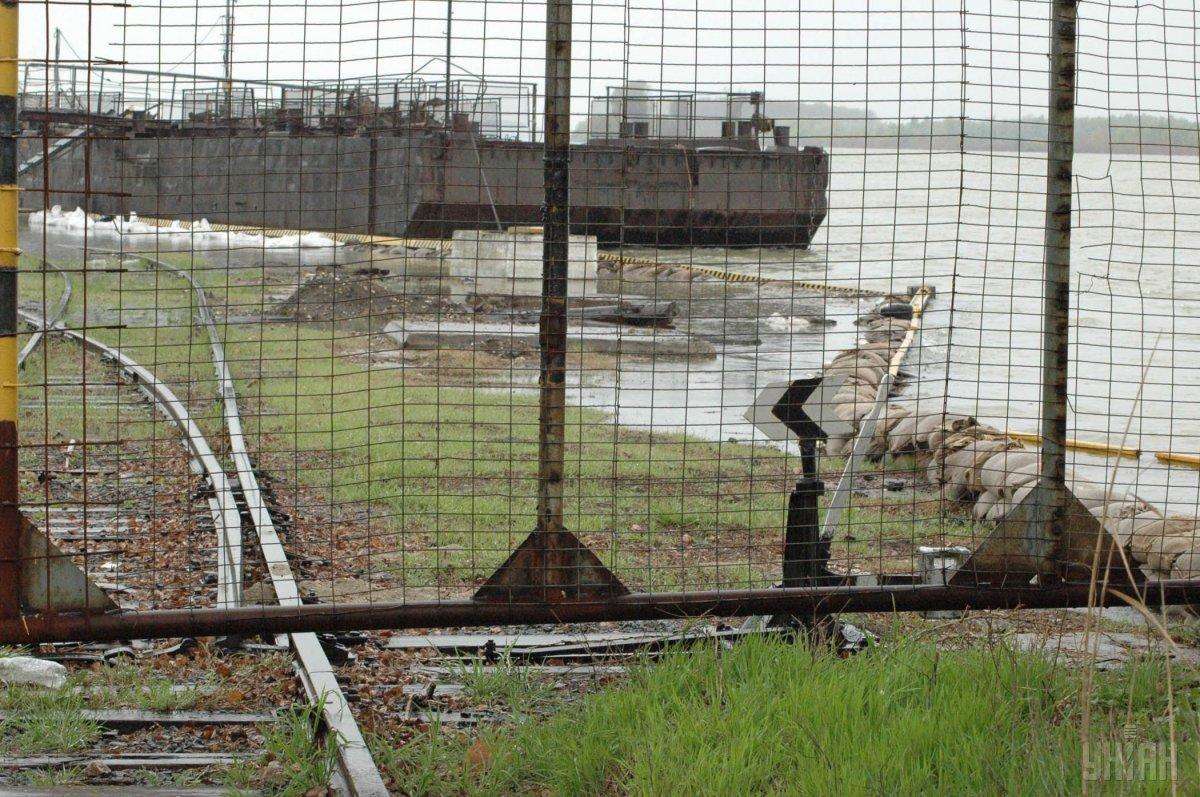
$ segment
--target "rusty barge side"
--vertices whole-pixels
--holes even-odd
[[[470,130],[368,131],[357,133],[222,130],[145,130],[112,119],[50,153],[48,171],[41,163],[21,176],[22,187],[41,196],[44,171],[49,173],[48,203],[100,213],[145,215],[284,228],[351,231],[428,238],[449,238],[455,230],[541,223],[541,143],[487,139]],[[602,244],[665,246],[807,246],[826,215],[829,156],[819,147],[690,146],[677,142],[619,139],[571,147],[571,231],[596,236]],[[21,143],[22,161],[39,154],[69,134],[69,126],[44,122],[26,126]]]

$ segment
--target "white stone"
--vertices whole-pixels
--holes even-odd
[[[541,231],[533,228],[504,231],[488,230],[459,230],[454,233],[451,253],[447,259],[448,276],[474,280],[474,292],[479,295],[538,297],[542,291],[542,258],[543,236]],[[595,236],[571,235],[568,244],[568,296],[578,298],[596,296],[597,245]]]
[[[10,657],[0,657],[0,683],[23,685],[35,685],[53,689],[61,689],[67,682],[67,669],[60,663],[24,656],[12,656]]]

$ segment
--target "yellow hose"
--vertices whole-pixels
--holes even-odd
[[[1156,452],[1155,456],[1157,460],[1165,463],[1172,464],[1186,465],[1191,467],[1200,468],[1200,455],[1169,452]]]
[[[1080,451],[1108,456],[1115,456],[1133,458],[1139,458],[1142,452],[1137,448],[1106,443],[1073,439],[1068,439],[1065,444],[1067,449]],[[1008,430],[1003,433],[1009,437],[1031,443],[1040,444],[1042,440],[1041,434],[1014,431]]]

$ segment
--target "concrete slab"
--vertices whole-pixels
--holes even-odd
[[[1121,667],[1133,657],[1148,655],[1169,655],[1178,662],[1192,666],[1200,665],[1200,649],[1181,646],[1173,650],[1160,638],[1145,634],[1110,632],[1094,632],[1086,638],[1082,632],[1069,632],[1051,636],[1041,633],[1018,633],[1009,639],[1011,643],[1018,650],[1042,653],[1060,664],[1083,664],[1095,656],[1097,669],[1113,669]]]
[[[568,327],[568,350],[576,351],[649,357],[715,359],[715,348],[711,343],[673,330],[651,329],[634,329],[585,324]],[[487,322],[483,323],[394,321],[385,326],[385,332],[397,340],[406,349],[437,349],[494,344],[536,350],[538,346],[538,328],[536,324]]]

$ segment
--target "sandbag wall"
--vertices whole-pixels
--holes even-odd
[[[974,517],[982,521],[1000,521],[1031,492],[1040,473],[1040,452],[971,416],[889,401],[880,413],[868,455],[877,460],[887,455],[913,454],[931,484],[940,487],[947,498],[968,506]],[[1200,577],[1200,518],[1168,514],[1137,497],[1116,495],[1101,485],[1067,471],[1067,485],[1084,506],[1109,530],[1147,575],[1162,578],[1188,579]],[[857,322],[863,331],[858,347],[841,353],[825,366],[825,375],[846,374],[846,381],[834,398],[835,412],[857,430],[874,405],[879,387],[905,337],[910,321],[882,316],[877,307],[906,300],[890,297]],[[853,438],[829,439],[826,450],[833,455],[846,454]]]

